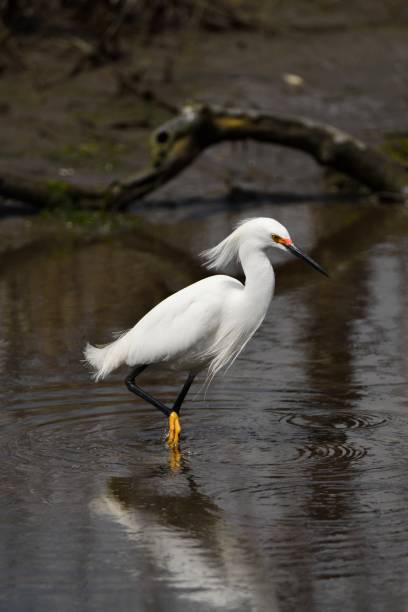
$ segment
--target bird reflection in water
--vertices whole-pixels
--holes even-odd
[[[182,455],[180,450],[179,447],[171,447],[169,450],[169,467],[172,472],[177,473],[181,468],[181,463]]]
[[[152,563],[154,578],[161,585],[170,589],[175,599],[174,603],[179,599],[204,604],[211,607],[239,610],[256,610],[274,612],[278,610],[270,575],[262,568],[259,558],[250,543],[234,533],[233,525],[227,523],[222,511],[212,499],[201,491],[192,474],[190,466],[177,449],[170,454],[170,469],[163,467],[152,468],[149,474],[126,477],[110,477],[106,492],[92,503],[92,509],[104,517],[108,517],[123,528],[128,539],[133,542],[143,561]]]

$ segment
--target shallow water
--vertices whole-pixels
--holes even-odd
[[[10,256],[3,263],[0,281],[0,473],[3,493],[0,514],[0,608],[6,610],[165,610],[356,611],[405,611],[408,606],[408,540],[408,468],[407,333],[408,218],[404,210],[369,205],[321,203],[279,207],[260,202],[256,209],[233,211],[221,207],[172,215],[178,221],[165,223],[166,209],[151,217],[164,239],[139,250],[137,234],[75,247],[58,247]],[[219,378],[204,396],[197,382],[182,412],[183,440],[180,456],[170,453],[163,444],[166,426],[161,414],[130,395],[123,385],[124,371],[95,386],[80,362],[84,341],[106,342],[111,331],[127,328],[155,303],[198,276],[191,254],[223,237],[236,220],[249,214],[274,215],[290,227],[293,236],[332,272],[329,281],[298,262],[278,263],[277,293],[265,323],[227,376]],[[143,376],[144,387],[168,402],[174,397],[183,378],[147,371]]]

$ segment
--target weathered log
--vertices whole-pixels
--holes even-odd
[[[30,203],[36,207],[55,206],[69,202],[80,208],[102,208],[114,210],[123,210],[131,203],[151,193],[169,181],[189,165],[208,147],[224,141],[244,140],[249,139],[297,149],[309,154],[321,165],[343,173],[369,188],[383,200],[408,201],[408,174],[407,167],[374,149],[348,134],[332,126],[296,116],[277,115],[258,111],[233,110],[207,104],[191,104],[185,106],[179,115],[163,124],[152,133],[151,140],[151,166],[123,180],[115,182],[104,188],[83,188],[61,181],[44,181],[0,173],[0,196]]]
[[[304,151],[313,157],[319,164],[343,173],[363,184],[372,191],[382,196],[398,200],[408,198],[408,174],[407,167],[372,148],[350,135],[332,126],[298,116],[276,115],[259,111],[232,110],[210,105],[191,105],[183,109],[186,120],[190,117],[190,126],[189,135],[195,143],[193,160],[206,147],[224,141],[252,139],[257,141],[280,145]],[[172,154],[179,141],[186,138],[186,125],[172,120],[157,129],[153,136],[155,140],[155,161],[160,165]]]
[[[56,206],[66,205],[68,203],[72,204],[81,208],[100,208],[102,203],[105,190],[82,188],[63,181],[34,179],[33,177],[25,177],[15,174],[7,172],[0,172],[0,195],[4,198],[14,200],[32,205],[39,209]]]

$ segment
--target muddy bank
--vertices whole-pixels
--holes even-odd
[[[1,77],[0,102],[0,128],[2,135],[1,168],[57,180],[61,178],[84,185],[107,184],[140,168],[147,161],[146,142],[152,128],[171,115],[163,106],[139,93],[149,91],[174,105],[193,97],[233,104],[237,99],[243,107],[264,108],[306,116],[333,124],[354,134],[371,144],[379,144],[390,134],[403,138],[407,133],[406,114],[407,81],[405,77],[407,61],[406,26],[395,19],[385,23],[321,30],[261,32],[254,31],[226,32],[219,36],[198,31],[190,38],[166,33],[152,46],[140,46],[136,40],[123,58],[115,62],[88,68],[75,76],[67,77],[67,70],[78,57],[70,37],[35,41],[31,48],[27,42],[20,42],[27,68],[6,70]],[[262,190],[287,190],[299,193],[322,191],[325,187],[322,171],[303,154],[258,144],[243,146],[222,145],[210,151],[182,176],[153,196],[172,199],[206,192],[209,196],[220,197],[236,182],[253,185]],[[297,74],[303,79],[302,87],[291,87],[284,79],[284,74]],[[134,83],[134,92],[121,86],[122,77]],[[166,72],[169,61],[172,67],[170,76]]]

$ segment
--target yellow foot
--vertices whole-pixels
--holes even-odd
[[[167,445],[171,448],[178,448],[179,444],[179,440],[181,429],[178,413],[172,411],[169,417],[169,432],[166,439]]]

